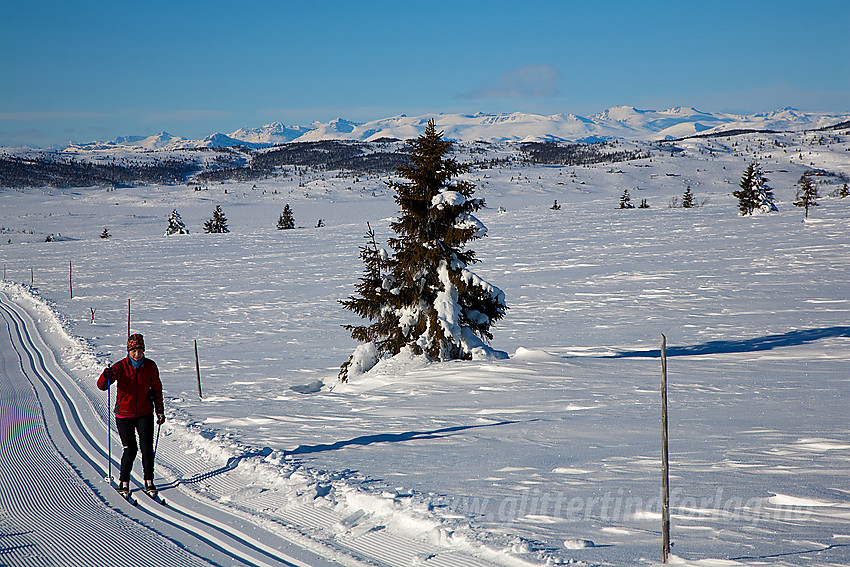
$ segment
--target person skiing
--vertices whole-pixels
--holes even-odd
[[[116,419],[116,424],[123,447],[118,489],[126,498],[129,494],[129,482],[133,466],[137,453],[141,449],[145,490],[154,496],[158,493],[154,481],[154,412],[156,416],[156,423],[160,425],[165,422],[162,386],[157,365],[144,355],[145,347],[143,334],[132,334],[127,341],[128,356],[106,368],[101,374],[97,382],[98,389],[106,391],[113,382],[117,382],[116,402],[113,409]],[[136,432],[140,440],[137,445]]]

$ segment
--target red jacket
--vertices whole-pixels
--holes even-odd
[[[98,388],[105,391],[112,383],[117,381],[117,395],[114,410],[115,415],[119,417],[142,417],[155,411],[160,414],[164,413],[162,387],[157,366],[152,360],[145,358],[142,365],[137,369],[133,367],[128,356],[104,370],[97,381]]]

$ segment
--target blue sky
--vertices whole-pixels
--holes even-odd
[[[752,113],[790,106],[808,111],[850,112],[850,0],[696,2],[686,1],[443,1],[418,2],[322,1],[78,1],[6,2],[0,22],[0,146],[26,144],[37,146],[167,132],[192,139],[276,121],[301,125],[343,117],[354,121],[438,112],[510,112],[594,114],[617,104],[656,109],[693,105],[701,110]]]

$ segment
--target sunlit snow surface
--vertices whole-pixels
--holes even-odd
[[[6,281],[26,284],[53,308],[80,345],[67,350],[67,364],[88,388],[106,363],[124,355],[128,298],[132,307],[131,331],[142,333],[165,383],[168,434],[182,436],[199,460],[267,446],[252,478],[255,484],[303,481],[268,475],[302,463],[302,473],[326,481],[316,500],[410,524],[412,529],[465,538],[525,559],[620,564],[657,561],[660,554],[660,334],[668,339],[673,559],[695,565],[765,563],[775,565],[850,563],[850,438],[847,431],[848,361],[850,357],[850,198],[822,197],[807,223],[792,202],[796,180],[810,164],[835,173],[850,173],[848,134],[829,146],[812,144],[813,135],[779,135],[788,151],[771,146],[774,137],[756,136],[683,143],[684,156],[654,151],[652,160],[584,167],[506,167],[469,173],[489,207],[476,213],[490,235],[472,245],[481,261],[471,269],[504,291],[510,311],[494,328],[493,347],[509,352],[510,360],[429,364],[400,357],[338,385],[335,372],[356,346],[340,325],[359,321],[336,302],[353,292],[363,268],[357,256],[368,221],[384,242],[397,209],[382,179],[315,173],[250,183],[212,184],[204,192],[183,186],[120,188],[1,190],[2,258]],[[753,156],[761,161],[779,202],[780,213],[740,218],[732,192]],[[200,228],[220,203],[233,232],[207,236]],[[177,207],[191,235],[163,237],[167,215]],[[691,210],[667,206],[688,184],[702,206]],[[286,202],[292,206],[299,229],[278,231],[274,227]],[[204,400],[198,400],[192,341],[198,340]],[[636,204],[647,198],[650,209],[617,210],[624,188]],[[823,195],[840,187],[835,176],[823,178]],[[73,300],[69,298],[69,267],[73,274]],[[61,235],[57,242],[42,242],[47,234]],[[105,226],[113,238],[98,238]]]

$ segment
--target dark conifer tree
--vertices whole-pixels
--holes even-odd
[[[364,273],[356,287],[359,293],[358,297],[352,296],[340,302],[345,308],[354,312],[362,318],[372,321],[370,325],[357,326],[349,325],[344,326],[355,340],[362,342],[376,342],[379,350],[390,350],[381,342],[387,337],[391,336],[392,332],[398,325],[398,316],[393,313],[382,313],[383,307],[392,303],[392,298],[388,295],[395,287],[395,281],[390,271],[389,255],[385,249],[379,249],[371,225],[367,223],[366,245],[361,246],[359,256],[364,264]]]
[[[277,225],[277,230],[290,229],[295,229],[295,222],[293,212],[289,204],[286,204],[279,218]]]
[[[757,164],[753,161],[746,169],[739,184],[740,190],[734,192],[731,194],[739,200],[738,207],[742,215],[751,215],[757,206],[757,200],[754,188],[755,184],[756,170]]]
[[[622,195],[620,200],[620,204],[619,209],[633,209],[635,205],[631,203],[631,198],[628,189],[625,189]]]
[[[181,216],[175,208],[170,215],[168,221],[168,226],[165,234],[166,236],[176,234],[190,234],[184,223]]]
[[[207,233],[228,233],[229,231],[227,220],[219,204],[216,206],[213,213],[213,217],[204,223],[204,231]]]
[[[773,201],[773,193],[767,185],[767,180],[764,176],[760,166],[757,162],[751,162],[745,171],[739,184],[741,189],[732,193],[739,201],[738,207],[742,215],[752,215],[755,211],[768,212],[779,211]]]
[[[803,174],[799,181],[800,188],[796,192],[797,199],[793,204],[796,206],[805,208],[805,218],[808,218],[809,207],[820,206],[817,201],[818,193],[817,189],[813,184],[809,175]]]
[[[108,231],[108,228],[104,227],[103,231],[100,236],[101,239],[107,239],[111,237],[111,235]]]
[[[490,326],[503,317],[507,309],[503,292],[466,268],[477,261],[474,251],[467,248],[468,242],[486,236],[486,227],[472,214],[484,206],[484,200],[473,198],[474,185],[466,180],[452,180],[467,170],[466,166],[447,156],[453,143],[443,139],[431,120],[423,136],[408,142],[410,163],[399,167],[398,172],[403,181],[393,181],[389,184],[395,191],[395,201],[400,206],[399,217],[390,225],[396,236],[387,239],[393,254],[377,249],[371,227],[366,236],[370,243],[361,249],[361,256],[367,268],[358,290],[361,295],[340,302],[344,307],[371,321],[370,325],[347,327],[354,339],[371,342],[378,357],[395,355],[405,347],[415,355],[423,355],[433,361],[500,355],[483,342],[492,338]],[[347,380],[350,367],[363,367],[355,352],[340,370],[340,380]]]
[[[682,208],[693,208],[694,206],[693,194],[692,194],[690,186],[688,185],[682,199]]]

